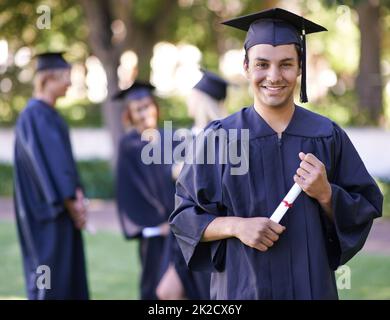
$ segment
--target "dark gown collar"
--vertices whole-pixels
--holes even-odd
[[[137,139],[141,139],[141,134],[135,129],[133,128],[131,129],[124,135],[128,137],[128,138]]]
[[[58,113],[56,109],[51,105],[44,101],[40,99],[34,98],[30,98],[27,105],[30,106],[36,106],[36,105],[44,107],[51,111],[55,113]]]
[[[123,135],[122,139],[126,140],[127,142],[131,142],[132,147],[133,146],[137,145],[142,146],[148,144],[148,142],[146,141],[141,140],[142,135],[135,129],[133,128],[131,129]],[[161,138],[163,139],[164,137],[164,133],[162,129],[158,127],[159,128],[156,128],[160,133]]]
[[[333,131],[333,125],[331,120],[327,118],[296,105],[295,104],[295,109],[290,122],[282,135],[288,135],[304,137],[310,137],[314,138],[331,136]],[[277,134],[268,124],[256,111],[253,105],[242,110],[241,114],[243,122],[243,127],[249,128],[251,138],[269,136]]]
[[[135,147],[139,147],[143,146],[143,143],[141,139],[141,136],[136,129],[134,129],[134,128],[130,130],[124,133],[124,134],[121,138],[121,143],[124,143],[125,146],[134,148]]]

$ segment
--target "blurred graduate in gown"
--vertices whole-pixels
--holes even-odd
[[[172,232],[169,239],[169,251],[164,254],[165,260],[169,256],[171,263],[158,288],[159,296],[168,299],[179,299],[181,295],[189,299],[193,299],[210,300],[210,273],[194,271],[190,270],[186,264],[182,253],[176,239]],[[223,104],[227,94],[228,82],[210,71],[202,70],[203,74],[201,78],[192,89],[187,98],[187,108],[189,116],[194,119],[194,124],[191,130],[192,135],[195,137],[210,121],[220,119],[228,115]],[[173,174],[176,178],[180,173],[183,163],[173,165]],[[175,287],[171,283],[176,283]]]
[[[124,236],[128,239],[139,239],[139,251],[141,263],[140,299],[157,299],[156,288],[161,277],[161,269],[162,259],[166,238],[169,232],[168,217],[174,206],[174,183],[171,172],[171,165],[166,165],[162,163],[151,163],[143,157],[143,149],[148,145],[162,143],[163,134],[158,128],[159,107],[152,93],[154,88],[151,84],[136,81],[132,86],[125,90],[120,91],[114,98],[121,100],[125,103],[123,123],[128,132],[121,138],[119,150],[116,177],[116,199],[119,216]],[[143,142],[141,135],[148,132],[147,137]],[[160,159],[164,159],[164,150],[162,150]]]
[[[194,123],[192,129],[193,134],[195,135],[202,130],[212,121],[224,118],[228,115],[224,102],[227,95],[228,82],[216,74],[206,70],[202,70],[203,74],[200,80],[198,81],[189,94],[187,100],[187,105],[188,115],[194,119]]]
[[[86,213],[82,188],[72,152],[67,125],[56,109],[56,100],[65,94],[70,84],[70,66],[64,59],[61,53],[46,53],[37,56],[37,67],[34,85],[34,97],[28,101],[27,105],[18,118],[15,129],[14,178],[14,199],[18,232],[22,253],[27,295],[28,299],[88,299],[88,292],[82,235],[81,230],[86,226]]]

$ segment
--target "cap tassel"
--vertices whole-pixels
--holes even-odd
[[[309,102],[308,101],[306,89],[306,47],[305,30],[306,29],[302,28],[302,39],[301,66],[302,71],[301,80],[301,84],[300,101],[303,103]]]

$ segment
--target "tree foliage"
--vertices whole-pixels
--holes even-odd
[[[68,59],[72,61],[84,61],[88,55],[95,54],[103,64],[107,75],[109,97],[117,88],[117,70],[120,55],[126,50],[133,49],[139,56],[139,76],[145,79],[149,77],[151,56],[154,44],[159,41],[184,42],[196,45],[203,53],[203,66],[217,72],[219,56],[229,49],[242,47],[244,36],[243,32],[222,26],[220,22],[231,17],[252,12],[273,6],[283,6],[285,1],[216,0],[40,0],[2,0],[0,4],[0,38],[8,41],[10,52],[15,53],[22,47],[31,47],[36,52],[47,50],[66,50]],[[322,50],[336,72],[358,75],[356,68],[358,61],[340,56],[340,43],[346,43],[361,39],[357,23],[355,31],[349,34],[348,38],[340,39],[343,30],[337,30],[332,20],[337,13],[338,5],[348,6],[356,14],[357,7],[368,1],[362,0],[337,1],[333,0],[296,1],[307,14],[319,21],[329,16],[329,21],[324,21],[330,31],[325,35],[320,35],[318,44],[323,46]],[[22,69],[30,68],[31,74],[33,65],[18,67],[10,62],[7,71],[0,70],[0,82],[5,78],[12,80],[12,90],[3,94],[0,103],[0,118],[4,121],[12,121],[23,107],[27,98],[31,93],[31,82],[20,82]],[[390,38],[389,33],[390,0],[382,0],[380,9],[382,28],[382,57],[389,57]],[[119,108],[114,108],[108,100],[103,108],[103,117],[110,130],[116,130],[119,117]],[[40,14],[36,11],[40,5],[47,5],[51,11],[51,29],[40,29],[35,25]],[[317,3],[326,7],[334,14],[320,14],[311,8]],[[353,53],[354,46],[345,45],[343,53],[350,50],[352,56],[358,56],[357,52]],[[360,61],[360,69],[365,64]]]

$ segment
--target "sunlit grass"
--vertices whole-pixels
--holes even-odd
[[[126,242],[122,236],[109,232],[100,232],[95,235],[89,235],[85,236],[88,261],[89,280],[90,290],[93,299],[138,299],[138,280],[139,270],[138,247],[138,243],[135,241]]]
[[[347,264],[351,270],[351,290],[339,290],[340,299],[390,299],[390,256],[367,254],[361,253],[349,262]]]
[[[136,241],[127,242],[121,235],[108,232],[99,232],[95,235],[88,234],[84,237],[87,257],[89,287],[92,299],[138,299],[138,276],[139,270],[138,247]],[[15,224],[8,222],[0,222],[0,254],[1,258],[0,267],[0,299],[25,299],[26,297],[24,290],[24,281],[20,250],[16,232]]]
[[[86,234],[85,239],[87,255],[91,299],[138,299],[138,280],[139,270],[138,247],[135,241],[127,242],[118,234],[107,232],[99,232],[95,235]],[[390,299],[390,256],[360,253],[347,264],[351,271],[351,289],[339,291],[340,299]],[[17,240],[15,224],[9,222],[0,222],[0,253],[1,257],[0,270],[0,299],[25,299],[24,284],[19,246]]]

